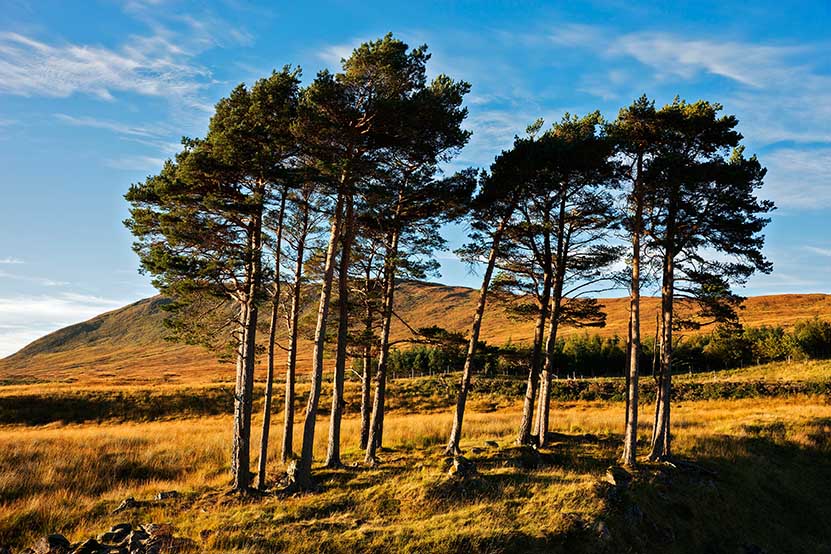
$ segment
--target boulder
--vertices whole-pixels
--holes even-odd
[[[118,544],[125,540],[132,530],[131,524],[127,523],[122,523],[112,526],[109,531],[98,536],[98,541],[105,544]]]
[[[70,542],[62,535],[58,534],[52,534],[41,538],[31,549],[34,554],[68,554],[70,550],[71,546]]]
[[[133,497],[129,497],[124,499],[121,503],[113,512],[115,514],[119,513],[128,509],[135,508],[141,505]]]
[[[603,480],[616,487],[625,487],[629,485],[634,477],[625,469],[619,466],[610,466],[607,470]]]
[[[473,462],[462,456],[455,456],[452,461],[452,464],[448,472],[450,475],[460,479],[465,479],[476,474],[476,467]]]
[[[72,554],[98,554],[107,551],[97,540],[93,539],[89,539],[72,550]]]

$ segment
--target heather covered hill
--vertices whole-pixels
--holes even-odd
[[[90,320],[64,328],[36,340],[18,352],[0,361],[0,379],[14,382],[43,380],[54,381],[73,380],[120,383],[158,381],[202,383],[232,379],[232,365],[219,363],[214,355],[200,347],[173,343],[165,340],[163,297],[155,296],[95,317]],[[413,328],[437,325],[453,331],[467,332],[476,301],[474,289],[410,281],[400,283],[396,306],[396,314]],[[799,320],[814,317],[831,318],[831,296],[823,294],[796,294],[752,297],[747,300],[741,315],[743,323],[750,326],[771,325],[789,326]],[[528,342],[533,334],[533,321],[515,319],[507,313],[503,304],[494,303],[488,311],[483,324],[482,339],[496,344]],[[626,334],[628,298],[612,298],[602,300],[608,315],[606,327],[589,329],[565,328],[562,337],[586,332],[609,336]],[[654,335],[658,298],[645,298],[643,302],[643,332],[645,336]],[[308,370],[311,362],[311,342],[303,338],[299,358],[299,369]],[[410,330],[397,318],[391,327],[394,340],[410,336]],[[282,368],[283,353],[279,352],[278,368]]]

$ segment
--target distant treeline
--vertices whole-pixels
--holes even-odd
[[[693,372],[719,370],[777,361],[831,358],[831,322],[814,318],[800,321],[789,329],[779,326],[742,327],[738,325],[718,325],[710,334],[698,334],[678,337],[675,341],[673,367],[676,372]],[[626,341],[616,336],[608,338],[586,333],[557,341],[556,351],[558,375],[564,377],[623,376],[625,371]],[[395,377],[435,375],[460,370],[464,362],[465,354],[463,347],[418,345],[412,348],[392,350],[390,357],[390,370]],[[524,376],[527,372],[527,361],[530,357],[530,347],[511,343],[501,346],[482,344],[476,361],[478,373],[488,376]],[[652,338],[643,342],[641,366],[647,373],[652,370],[655,353],[655,343]]]

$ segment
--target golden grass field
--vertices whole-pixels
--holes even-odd
[[[1,426],[0,431],[0,542],[23,548],[44,533],[60,531],[76,542],[95,535],[117,522],[169,522],[208,552],[641,552],[660,543],[660,552],[744,552],[755,545],[769,552],[831,552],[831,535],[826,524],[831,513],[831,497],[824,493],[831,482],[831,407],[825,397],[772,398],[685,402],[674,404],[675,449],[680,459],[695,462],[694,470],[644,464],[631,487],[620,491],[603,482],[604,475],[619,453],[623,406],[615,402],[559,402],[553,408],[554,445],[541,452],[542,458],[511,446],[519,417],[520,398],[505,398],[495,403],[474,394],[465,422],[463,447],[480,474],[465,483],[447,478],[442,447],[450,427],[451,410],[435,408],[428,391],[407,401],[392,402],[385,429],[385,448],[378,468],[363,467],[357,445],[358,420],[351,414],[343,425],[345,470],[316,470],[319,492],[287,497],[272,494],[242,498],[227,495],[231,421],[229,416],[183,417],[163,421]],[[785,379],[799,375],[799,365],[745,369],[746,375],[770,374]],[[55,395],[68,385],[2,387],[0,395],[18,394],[23,390]],[[315,457],[323,456],[328,417],[319,419]],[[829,363],[806,366],[808,378],[829,379]],[[129,495],[146,504],[116,515],[111,511]],[[642,406],[641,442],[648,440],[650,406]],[[178,490],[181,498],[152,502],[156,492]],[[272,477],[283,471],[273,448],[268,466]],[[413,386],[407,379],[391,384],[391,398],[397,397],[396,387]],[[522,467],[529,459],[540,464],[535,470]],[[272,444],[279,444],[279,426],[276,422]],[[497,440],[499,449],[485,444]]]

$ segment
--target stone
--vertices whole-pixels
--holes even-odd
[[[448,472],[452,476],[462,479],[469,477],[476,474],[476,467],[473,462],[462,456],[455,456],[452,461],[452,464]]]
[[[610,466],[607,470],[603,480],[616,487],[625,487],[629,485],[633,479],[631,474],[623,468],[619,466]]]
[[[98,536],[98,541],[105,544],[116,544],[120,543],[129,535],[132,530],[132,525],[128,523],[122,523],[115,525],[108,531]]]
[[[139,507],[139,503],[132,497],[127,497],[129,498],[124,499],[121,503],[113,512],[115,514],[119,513],[128,509]]]
[[[150,523],[141,526],[142,530],[148,534],[151,538],[166,537],[171,537],[173,534],[173,527],[169,524],[158,524]]]
[[[173,490],[174,491],[167,491],[159,492],[155,497],[156,500],[163,500],[177,498],[181,495],[177,491]]]
[[[499,444],[495,441],[491,440],[489,440],[485,442],[486,446],[490,447],[491,448],[499,448]]]
[[[603,542],[607,542],[611,539],[611,535],[607,525],[604,521],[600,520],[595,525],[595,531],[599,539]]]
[[[97,540],[93,539],[89,539],[75,548],[72,552],[72,554],[97,554],[104,551],[101,544]]]
[[[58,534],[52,534],[41,538],[32,548],[33,554],[68,554],[70,550],[71,546],[70,542],[62,535]]]

